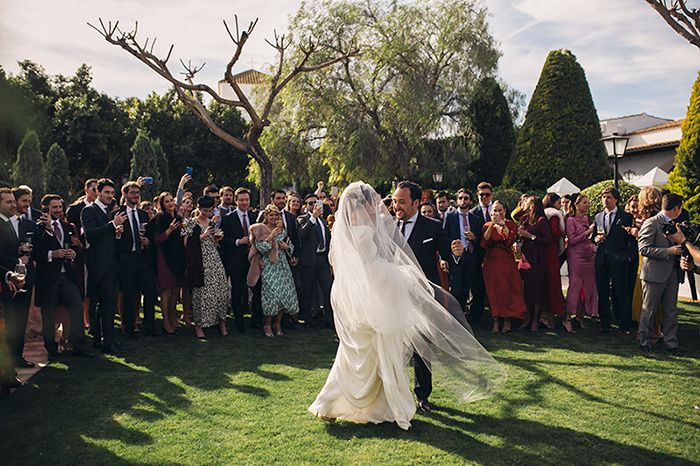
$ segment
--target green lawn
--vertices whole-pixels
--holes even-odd
[[[28,385],[0,403],[0,464],[408,464],[652,464],[656,465],[691,464],[700,460],[700,414],[693,406],[700,403],[699,339],[700,306],[684,304],[680,336],[683,358],[669,358],[659,349],[653,358],[642,357],[633,339],[587,330],[571,336],[562,333],[492,335],[483,329],[477,333],[480,340],[508,370],[509,381],[497,398],[470,404],[460,404],[440,389],[439,379],[432,399],[437,406],[433,414],[416,416],[408,433],[393,425],[326,424],[305,411],[325,381],[335,353],[336,342],[329,330],[293,330],[284,338],[266,339],[260,334],[234,335],[224,339],[211,329],[209,341],[196,341],[189,330],[173,337],[140,340],[125,347],[125,356],[87,360],[67,358],[40,371]]]

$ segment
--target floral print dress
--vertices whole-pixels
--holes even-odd
[[[299,313],[299,305],[293,278],[288,259],[293,252],[293,244],[289,244],[289,251],[278,250],[278,260],[274,264],[269,257],[272,246],[271,242],[258,240],[254,245],[262,256],[263,266],[261,274],[262,288],[262,307],[264,316],[276,316],[281,310],[285,310],[288,314],[293,315]],[[276,237],[277,242],[285,239],[287,235],[284,231]]]

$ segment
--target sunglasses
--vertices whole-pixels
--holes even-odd
[[[491,197],[492,193],[478,193],[479,197]]]
[[[470,200],[470,197],[466,196],[461,196],[457,198],[459,199],[457,200]]]

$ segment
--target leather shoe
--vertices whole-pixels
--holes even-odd
[[[101,350],[103,354],[112,354],[116,355],[119,351],[116,345],[112,344],[108,345],[103,345]]]
[[[642,353],[644,354],[648,354],[648,355],[652,353],[651,347],[647,345],[642,345],[640,348]]]
[[[33,368],[37,365],[35,363],[25,360],[27,359],[21,358],[20,359],[17,366],[17,367],[22,368]]]
[[[418,400],[418,408],[421,412],[426,413],[428,413],[432,411],[432,406],[428,400]]]
[[[668,351],[669,355],[676,357],[680,357],[681,355],[681,354],[678,348],[669,348]]]
[[[12,377],[9,381],[5,382],[2,384],[4,387],[8,387],[9,389],[13,389],[21,387],[24,384],[16,377]]]

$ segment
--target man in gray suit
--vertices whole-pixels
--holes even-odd
[[[669,224],[679,216],[682,210],[682,199],[678,194],[668,193],[662,198],[662,209],[660,213],[644,221],[639,234],[639,250],[643,258],[640,274],[643,296],[642,311],[639,325],[641,350],[645,353],[651,353],[650,338],[651,326],[655,319],[656,313],[661,309],[663,316],[663,336],[665,344],[672,355],[678,355],[678,341],[677,337],[678,317],[677,300],[679,284],[684,278],[680,266],[680,258],[682,247],[674,244],[664,233],[663,224]]]

